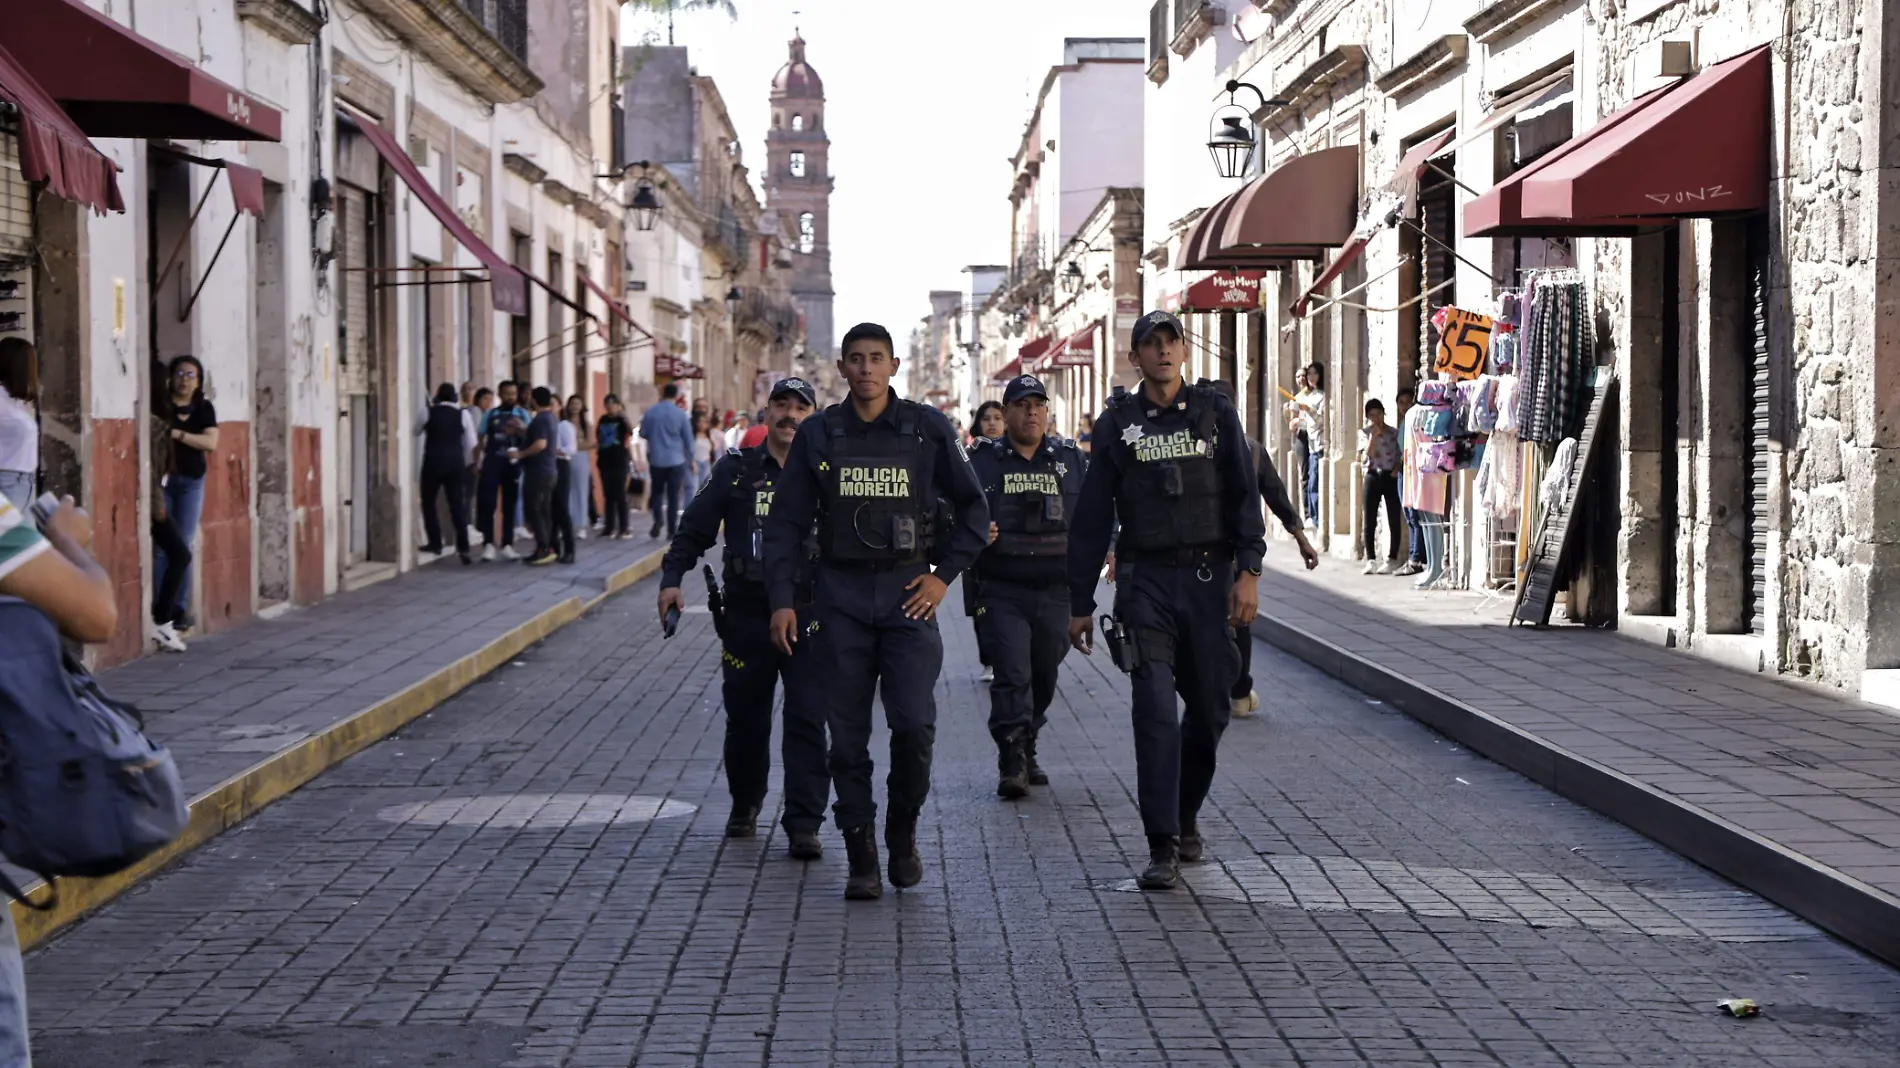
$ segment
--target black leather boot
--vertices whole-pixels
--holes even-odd
[[[866,824],[843,832],[847,852],[849,871],[844,897],[849,900],[875,900],[881,898],[883,888],[875,835],[875,824]]]
[[[1037,762],[1037,733],[1033,731],[1027,735],[1025,749],[1028,783],[1033,786],[1046,786],[1049,782],[1047,774]]]
[[[996,792],[999,797],[1007,799],[1019,799],[1029,795],[1025,732],[1020,729],[1002,731],[997,737],[999,776]]]
[[[816,831],[790,831],[788,835],[788,852],[790,857],[798,860],[809,861],[821,859],[823,855],[823,847]]]
[[[1179,860],[1185,863],[1201,862],[1204,852],[1204,841],[1199,833],[1197,819],[1190,818],[1183,821],[1178,850]]]
[[[921,882],[922,864],[916,845],[917,814],[893,812],[886,817],[885,842],[889,854],[888,875],[893,886],[900,889],[912,887]]]
[[[1180,882],[1179,861],[1179,842],[1175,836],[1165,835],[1149,835],[1150,853],[1150,863],[1138,878],[1138,887],[1143,890],[1171,890],[1176,888]]]
[[[735,805],[730,815],[725,828],[726,836],[730,838],[750,838],[755,836],[757,819],[760,809],[758,805]]]

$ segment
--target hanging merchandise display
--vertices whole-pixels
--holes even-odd
[[[1494,321],[1490,316],[1458,308],[1443,308],[1441,321],[1435,316],[1439,326],[1439,341],[1435,356],[1434,371],[1458,381],[1474,378],[1484,372],[1490,355],[1490,339],[1494,330]]]
[[[1568,268],[1536,273],[1519,307],[1523,310],[1519,350],[1514,356],[1521,382],[1517,395],[1518,434],[1523,440],[1552,445],[1579,432],[1590,400],[1587,377],[1594,364],[1594,335],[1588,294],[1578,271]]]

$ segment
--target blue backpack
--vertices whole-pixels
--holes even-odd
[[[143,736],[143,719],[134,707],[108,698],[84,668],[64,651],[54,623],[36,607],[16,598],[0,596],[0,856],[50,881],[57,876],[97,877],[121,871],[176,839],[190,819],[181,777],[167,749]],[[0,891],[28,905],[20,888],[0,872]],[[52,908],[52,899],[34,908]]]

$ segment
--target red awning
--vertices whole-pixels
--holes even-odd
[[[1256,270],[1228,270],[1212,274],[1193,283],[1177,296],[1170,295],[1164,299],[1164,309],[1171,311],[1211,312],[1220,311],[1255,311],[1260,307],[1260,292],[1266,271]]]
[[[1066,339],[1056,352],[1047,358],[1047,365],[1054,368],[1094,367],[1096,358],[1096,326],[1091,324]]]
[[[653,340],[651,333],[641,326],[631,317],[630,312],[624,304],[612,298],[607,291],[586,274],[582,272],[581,277],[586,286],[605,302],[614,316],[620,319],[649,341]]]
[[[1292,318],[1302,318],[1306,315],[1310,302],[1319,295],[1362,254],[1370,239],[1370,235],[1355,237],[1315,279],[1289,310]]]
[[[235,206],[238,211],[262,219],[265,215],[263,176],[257,169],[226,161],[223,168],[230,186]]]
[[[158,45],[76,0],[10,0],[0,21],[0,41],[89,136],[195,140],[280,140],[282,121],[279,111],[200,70],[193,60]]]
[[[1665,98],[1677,86],[1669,86],[1639,97],[1622,110],[1503,180],[1463,206],[1463,234],[1468,237],[1567,236],[1627,237],[1641,233],[1640,220],[1609,218],[1552,220],[1526,218],[1523,209],[1523,183],[1562,160],[1568,154],[1609,133]]]
[[[1357,219],[1360,158],[1358,146],[1342,146],[1297,156],[1251,183],[1236,194],[1210,254],[1219,255],[1259,251],[1270,254],[1281,249],[1341,248],[1352,236]]]
[[[117,165],[95,148],[85,134],[4,48],[0,48],[0,100],[11,102],[19,111],[20,171],[28,182],[46,182],[48,191],[65,200],[88,206],[100,212],[126,210],[116,182]]]
[[[1525,219],[1700,217],[1757,212],[1768,207],[1771,50],[1766,44],[1740,56],[1718,63],[1597,137],[1556,150],[1560,158],[1523,181],[1522,208]]]
[[[526,282],[522,272],[482,241],[428,183],[407,153],[388,130],[366,117],[339,112],[341,118],[368,139],[379,155],[438,221],[466,249],[488,268],[494,309],[512,315],[527,315]]]
[[[677,370],[673,376],[677,379],[702,379],[706,377],[704,369],[686,360],[675,358]]]
[[[1019,348],[1018,361],[1025,366],[1029,366],[1045,352],[1049,349],[1055,340],[1054,334],[1046,334],[1027,343]]]
[[[1414,146],[1403,155],[1385,188],[1402,198],[1405,205],[1405,214],[1409,217],[1416,215],[1416,198],[1419,181],[1423,171],[1430,160],[1441,154],[1455,137],[1455,129],[1449,129],[1428,138]]]
[[[992,375],[990,380],[992,384],[1003,384],[1013,379],[1022,373],[1022,360],[1018,358],[1009,362]]]

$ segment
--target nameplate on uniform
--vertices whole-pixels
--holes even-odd
[[[839,496],[855,498],[906,498],[911,495],[909,469],[902,465],[872,465],[845,463],[838,467]]]
[[[775,492],[774,486],[755,490],[755,508],[754,513],[755,517],[763,518],[769,515]]]
[[[1028,472],[1004,472],[1002,492],[1006,494],[1033,493],[1051,495],[1060,493],[1060,486],[1055,476],[1047,472],[1032,471]]]
[[[1191,430],[1185,429],[1164,435],[1148,434],[1132,443],[1137,461],[1146,463],[1202,456],[1207,453],[1207,444],[1195,438]]]

